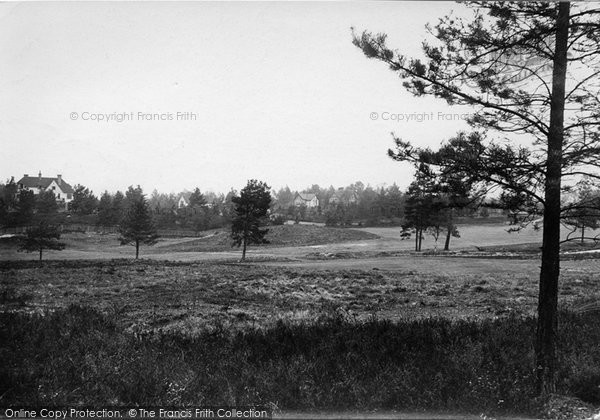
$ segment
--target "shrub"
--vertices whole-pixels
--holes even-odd
[[[4,404],[116,404],[165,405],[276,404],[282,409],[437,409],[441,410],[534,413],[534,392],[533,352],[531,338],[534,334],[535,319],[514,317],[482,321],[453,321],[435,318],[394,322],[383,320],[358,321],[337,310],[310,322],[279,322],[273,328],[233,333],[219,327],[195,337],[148,332],[136,335],[125,332],[109,317],[84,308],[71,307],[46,316],[6,313],[0,314],[0,391]],[[598,383],[599,372],[589,366],[600,366],[600,355],[595,342],[581,334],[597,327],[593,319],[565,315],[561,325],[565,334],[577,335],[574,345],[559,347],[561,360],[569,362],[558,375],[565,378],[559,385],[560,391],[594,400],[598,394],[585,394]]]

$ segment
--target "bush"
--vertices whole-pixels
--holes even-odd
[[[0,313],[0,394],[7,405],[75,404],[164,405],[276,404],[282,409],[437,409],[441,410],[534,413],[534,387],[532,338],[536,320],[516,317],[483,321],[452,321],[444,319],[407,320],[396,323],[374,319],[366,322],[354,321],[338,311],[310,323],[279,322],[274,328],[234,333],[218,327],[197,337],[155,333],[149,328],[129,328],[136,334],[124,332],[107,316],[81,307],[72,307],[46,316]],[[600,366],[600,355],[595,343],[581,336],[574,346],[561,348],[560,357],[571,364],[558,373],[566,379],[559,385],[562,392],[580,393],[597,383],[597,371],[585,373],[585,366]],[[576,335],[596,327],[594,320],[568,317],[561,328]]]

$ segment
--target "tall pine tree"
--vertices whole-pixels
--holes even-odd
[[[600,63],[600,9],[584,2],[573,4],[573,11],[569,2],[546,3],[532,2],[472,2],[467,5],[475,9],[472,19],[467,20],[448,15],[428,30],[437,39],[423,45],[424,60],[405,56],[400,51],[387,47],[385,34],[362,33],[354,35],[354,43],[367,57],[381,60],[402,78],[404,87],[416,96],[429,95],[446,100],[449,105],[458,104],[472,106],[476,112],[468,121],[473,127],[493,130],[502,133],[520,133],[535,141],[530,148],[483,144],[479,156],[456,155],[462,160],[468,158],[479,166],[470,168],[470,172],[488,183],[498,185],[516,194],[526,194],[543,206],[543,244],[539,286],[536,368],[540,394],[555,393],[557,311],[560,264],[561,181],[586,174],[598,179],[600,136],[598,128],[598,112],[600,101],[597,91]],[[411,154],[410,144],[398,142],[399,154]],[[509,167],[504,166],[507,157],[513,158]]]
[[[242,261],[245,260],[246,250],[248,244],[257,244],[268,243],[264,236],[268,233],[268,229],[261,229],[261,226],[265,223],[271,203],[270,187],[263,182],[251,179],[241,191],[239,196],[235,195],[231,200],[234,205],[234,218],[233,218],[231,235],[233,242],[232,246],[243,246]]]

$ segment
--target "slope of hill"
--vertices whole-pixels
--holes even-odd
[[[379,238],[379,236],[371,233],[352,229],[337,228],[308,225],[283,225],[279,226],[269,226],[269,232],[266,237],[271,243],[262,246],[272,247],[275,246],[294,246],[317,245],[331,243],[335,243],[366,240]],[[216,230],[214,233],[204,237],[186,241],[182,243],[174,243],[156,247],[156,250],[172,252],[186,252],[219,251],[231,249],[231,239],[227,230]]]

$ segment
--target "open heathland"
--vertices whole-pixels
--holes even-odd
[[[408,317],[486,318],[510,314],[533,315],[537,304],[537,260],[488,259],[404,256],[373,259],[371,269],[354,269],[346,260],[315,262],[315,266],[282,262],[244,264],[220,262],[179,263],[175,262],[115,260],[109,261],[48,261],[40,268],[35,261],[1,263],[2,307],[32,311],[62,308],[72,304],[118,312],[123,322],[167,329],[184,329],[188,334],[220,323],[229,326],[270,325],[281,319],[316,318],[321,312],[332,308],[363,319],[373,316],[393,320]],[[564,308],[575,308],[591,301],[600,300],[600,260],[564,261],[559,304]],[[340,264],[349,264],[347,269],[340,268]]]
[[[160,260],[158,252],[152,259],[80,259],[0,262],[0,404],[155,404],[175,405],[261,404],[277,410],[439,410],[452,413],[539,415],[545,403],[535,399],[533,358],[539,267],[535,242],[528,237],[520,244],[484,241],[469,254],[467,245],[457,254],[377,254],[373,242],[391,250],[395,239],[382,230],[378,236],[333,244],[271,247],[242,265],[231,252],[198,253],[187,250],[161,256],[189,255],[188,261]],[[597,326],[600,322],[600,260],[567,258],[561,264],[560,294],[559,393],[600,405],[600,338]],[[81,236],[80,253],[85,254],[102,235]],[[335,257],[311,258],[310,254],[317,252]]]

